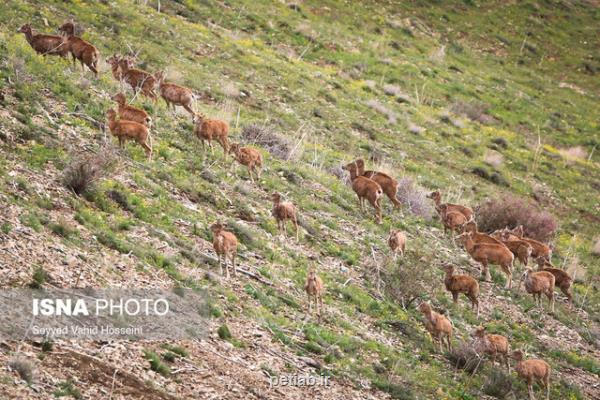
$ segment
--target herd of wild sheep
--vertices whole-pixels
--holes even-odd
[[[507,228],[488,234],[479,232],[473,210],[466,206],[442,202],[442,194],[437,190],[426,196],[434,202],[445,231],[451,230],[452,236],[481,267],[484,281],[491,281],[489,265],[497,265],[506,276],[506,288],[511,289],[515,258],[525,267],[518,287],[524,282],[526,291],[532,295],[541,308],[541,295],[548,297],[550,308],[554,312],[554,289],[559,287],[572,307],[571,276],[565,271],[551,265],[552,250],[548,245],[526,237],[522,225],[511,230]],[[224,157],[231,153],[236,161],[246,167],[253,183],[255,175],[259,180],[264,159],[256,149],[228,141],[229,126],[225,121],[209,118],[193,109],[194,93],[188,88],[166,82],[164,70],[153,74],[135,67],[133,58],[115,55],[106,60],[115,79],[130,86],[135,97],[140,94],[156,102],[159,94],[169,107],[181,106],[192,115],[194,125],[193,132],[204,146],[206,141],[214,155],[213,140],[217,141],[223,149]],[[75,35],[75,24],[67,22],[58,28],[61,35],[35,34],[29,24],[23,25],[18,32],[24,33],[27,41],[36,52],[43,55],[56,55],[66,58],[70,52],[74,65],[78,59],[83,69],[88,68],[98,77],[100,53],[96,47]],[[533,382],[540,382],[546,389],[546,398],[549,399],[549,383],[550,367],[545,361],[537,359],[524,360],[522,351],[510,352],[510,344],[505,336],[486,333],[485,327],[480,326],[471,334],[482,353],[489,354],[494,362],[498,356],[510,372],[509,358],[516,360],[516,371],[528,383],[529,397],[533,398]],[[129,140],[137,142],[144,150],[148,158],[152,158],[152,119],[147,112],[130,104],[125,94],[120,92],[110,98],[117,103],[117,110],[109,109],[106,114],[108,128],[122,146]],[[358,197],[360,208],[364,212],[365,200],[373,207],[377,224],[382,222],[382,201],[385,194],[396,208],[402,207],[397,197],[398,181],[386,174],[376,171],[365,171],[365,161],[358,159],[342,167],[350,174],[352,188]],[[478,317],[480,312],[479,282],[467,274],[456,274],[454,266],[446,263],[440,267],[445,273],[444,284],[456,304],[461,293],[468,298]],[[224,225],[218,222],[211,226],[214,250],[218,256],[221,276],[225,265],[225,275],[229,278],[229,262],[236,276],[236,263],[237,239],[234,233],[227,231]],[[433,310],[430,304],[423,302],[417,308],[423,314],[425,327],[442,351],[445,344],[448,349],[452,349],[452,324],[447,317]],[[272,196],[272,215],[276,219],[280,233],[287,237],[287,222],[294,224],[296,242],[299,238],[297,210],[293,203],[284,200],[276,191]],[[313,304],[320,319],[325,285],[313,268],[308,273],[304,288],[309,298],[309,315]],[[399,230],[391,230],[387,241],[394,258],[404,255],[408,235]],[[539,265],[536,271],[528,267],[531,258]]]

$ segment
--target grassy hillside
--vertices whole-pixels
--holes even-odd
[[[155,342],[113,344],[60,342],[49,352],[30,342],[6,343],[0,349],[0,393],[10,398],[46,398],[80,391],[86,399],[107,395],[113,368],[124,368],[139,379],[119,375],[115,394],[127,398],[201,398],[301,398],[312,392],[319,398],[525,398],[526,386],[514,376],[499,375],[488,361],[474,375],[456,367],[456,358],[436,353],[413,303],[404,308],[400,298],[413,291],[450,315],[456,330],[455,345],[468,340],[472,328],[484,322],[490,331],[508,335],[512,347],[547,360],[553,367],[551,399],[599,398],[600,352],[600,260],[592,251],[600,238],[600,84],[599,31],[600,9],[594,1],[453,2],[311,1],[296,3],[257,1],[161,1],[158,13],[156,1],[43,1],[8,0],[0,6],[0,277],[2,287],[21,287],[36,281],[42,285],[185,287],[205,288],[212,297],[211,336],[204,341],[176,343],[187,351],[185,357],[161,359],[170,350]],[[477,264],[444,233],[425,192],[440,188],[447,200],[475,206],[510,193],[554,214],[559,226],[553,239],[554,261],[576,275],[574,312],[561,299],[552,315],[535,308],[531,296],[517,290],[501,290],[505,278],[492,266],[494,284],[481,282],[483,307],[480,320],[462,301],[455,307],[442,282],[441,262],[450,262],[477,276]],[[232,168],[217,145],[214,155],[204,151],[193,134],[190,115],[138,97],[134,102],[153,115],[154,160],[147,161],[139,145],[117,150],[105,126],[105,111],[115,105],[109,97],[120,89],[104,60],[114,53],[138,53],[138,67],[154,72],[164,68],[170,81],[192,88],[198,95],[197,110],[230,123],[232,140],[246,142],[250,131],[273,135],[272,146],[258,145],[267,167],[259,183],[252,185],[244,168]],[[369,168],[385,171],[401,180],[418,213],[393,211],[387,198],[383,225],[375,224],[370,210],[363,216],[339,166],[358,157],[366,158]],[[83,37],[97,46],[103,58],[99,80],[60,59],[37,56],[17,29],[28,21],[39,31],[50,32],[71,16],[85,29]],[[273,284],[267,285],[242,275],[229,281],[219,278],[208,227],[217,220],[225,221],[241,241],[241,266]],[[80,197],[65,187],[63,177],[82,156],[99,152],[114,161],[103,179]],[[273,190],[281,192],[300,209],[302,230],[299,243],[279,238],[268,197]],[[303,283],[310,266],[316,266],[327,288],[323,321],[307,315]],[[267,375],[301,373],[332,375],[332,387],[270,389]],[[392,263],[385,240],[391,227],[405,230],[409,237],[406,256]],[[25,384],[8,364],[23,356],[37,374],[31,383]],[[77,367],[90,356],[106,376]],[[306,357],[320,362],[319,372],[306,365]]]

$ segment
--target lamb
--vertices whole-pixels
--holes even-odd
[[[438,206],[436,206],[436,210],[440,216],[442,223],[444,227],[444,233],[447,233],[448,229],[454,234],[455,231],[460,231],[467,221],[467,219],[464,214],[456,211],[448,211],[448,204],[441,204]]]
[[[399,230],[394,230],[390,229],[390,232],[388,238],[388,244],[393,254],[394,260],[397,258],[398,252],[403,258],[405,249],[407,238],[405,233]]]
[[[64,58],[67,58],[69,51],[64,37],[54,35],[34,34],[30,24],[25,24],[16,32],[20,33],[24,33],[27,41],[34,50],[35,52],[44,56],[49,55],[57,55]]]
[[[479,318],[479,303],[478,299],[479,293],[479,284],[475,279],[468,275],[454,275],[455,267],[449,264],[445,264],[442,268],[446,274],[444,281],[446,289],[452,293],[453,301],[456,305],[459,294],[462,293],[472,302],[472,308],[476,308],[477,316]]]
[[[542,307],[541,300],[541,295],[544,294],[548,299],[551,308],[551,312],[554,312],[554,296],[555,278],[552,273],[545,271],[539,271],[535,272],[530,268],[526,268],[519,283],[519,289],[524,279],[525,282],[525,288],[528,293],[532,294],[536,302],[536,304]]]
[[[263,163],[263,159],[261,154],[255,149],[250,147],[243,147],[236,143],[231,143],[229,150],[233,155],[236,160],[241,164],[247,167],[248,171],[250,177],[252,182],[254,183],[253,171],[256,174],[258,179],[260,179],[261,172]]]
[[[229,125],[225,121],[214,119],[210,119],[200,113],[195,113],[193,118],[194,126],[194,133],[201,141],[204,150],[205,146],[205,142],[207,142],[211,150],[211,154],[214,154],[214,149],[212,145],[212,139],[217,140],[223,149],[224,151],[224,157],[226,158],[229,151],[228,133],[229,129]]]
[[[546,271],[551,273],[555,278],[555,287],[558,287],[565,296],[567,296],[569,304],[572,306],[573,302],[573,297],[571,287],[573,279],[567,272],[561,269],[555,267],[550,263],[543,257],[539,257],[537,260],[538,266],[538,271]]]
[[[486,327],[480,326],[473,329],[472,336],[474,339],[474,345],[477,350],[491,356],[492,358],[492,363],[495,363],[497,356],[500,356],[508,371],[510,374],[510,366],[509,359],[510,345],[508,340],[505,336],[496,334],[490,334],[486,333]]]
[[[296,231],[296,241],[300,240],[299,239],[299,230],[298,226],[297,217],[296,207],[290,202],[282,202],[280,193],[274,192],[272,195],[273,206],[272,210],[272,214],[275,218],[277,222],[279,233],[283,232],[287,238],[287,234],[286,221],[288,220],[292,221]]]
[[[118,93],[111,97],[118,105],[118,112],[120,119],[124,120],[133,121],[144,125],[150,128],[152,123],[152,119],[145,110],[127,104],[125,95],[122,93]]]
[[[213,235],[213,247],[219,258],[219,264],[221,275],[223,275],[223,269],[222,264],[225,263],[226,277],[230,279],[229,268],[227,262],[227,257],[229,257],[233,266],[233,274],[235,277],[237,270],[235,260],[237,249],[237,239],[234,233],[225,230],[223,225],[218,222],[210,226],[210,229]]]
[[[312,311],[312,303],[314,302],[316,311],[320,319],[323,304],[324,284],[320,277],[317,276],[315,270],[311,269],[308,274],[305,284],[304,289],[308,296],[309,308],[309,315]]]
[[[108,126],[111,133],[118,138],[120,147],[124,147],[126,140],[135,140],[143,147],[149,160],[152,160],[152,141],[148,127],[137,122],[124,120],[117,120],[117,112],[110,108],[107,113],[108,122]]]
[[[353,162],[342,167],[345,170],[350,172],[352,183],[352,187],[357,195],[361,209],[364,213],[364,200],[367,199],[374,208],[375,212],[376,221],[379,225],[382,221],[381,208],[380,201],[383,194],[383,190],[379,184],[372,180],[363,176],[358,176],[358,171],[356,166]]]
[[[188,88],[171,83],[165,82],[166,75],[164,71],[159,71],[154,75],[159,87],[159,93],[166,103],[168,107],[173,106],[173,111],[177,105],[181,106],[193,116],[195,115],[192,105],[195,97],[192,91]]]
[[[395,208],[401,208],[401,204],[397,197],[399,182],[395,179],[384,173],[376,171],[365,171],[365,164],[363,159],[359,159],[354,162],[357,168],[357,173],[359,176],[363,176],[370,179],[374,181],[380,185],[384,193],[390,200],[394,205]]]
[[[529,400],[535,400],[533,392],[533,385],[535,382],[539,382],[546,388],[546,400],[549,400],[550,385],[549,383],[551,371],[551,368],[549,364],[543,360],[539,359],[522,360],[524,355],[522,351],[518,350],[512,353],[511,358],[517,361],[515,368],[517,374],[527,382],[528,390]]]
[[[156,80],[153,75],[145,71],[139,69],[133,68],[132,60],[125,58],[121,58],[118,62],[121,72],[122,80],[131,86],[136,94],[141,91],[141,93],[156,102],[157,96],[154,90]]]
[[[452,325],[448,318],[432,310],[430,304],[424,302],[419,305],[418,310],[424,315],[425,319],[424,324],[426,329],[430,334],[433,341],[438,343],[440,347],[440,351],[443,351],[443,346],[444,338],[446,338],[448,350],[451,351],[452,347],[451,343],[452,333]]]
[[[488,243],[481,243],[477,244],[473,241],[471,232],[466,232],[457,237],[465,247],[465,248],[474,260],[480,262],[483,267],[483,271],[486,281],[490,281],[491,279],[487,263],[499,265],[504,273],[507,275],[507,281],[506,288],[510,289],[512,286],[512,275],[514,256],[510,250],[506,246]]]
[[[448,211],[457,212],[461,213],[465,216],[467,220],[471,220],[473,217],[473,210],[470,208],[465,206],[454,204],[449,203],[445,203],[447,206]],[[441,191],[433,191],[426,197],[434,200],[436,207],[441,205]]]
[[[73,22],[67,22],[60,26],[58,30],[67,36],[66,45],[72,56],[73,64],[74,66],[76,59],[80,61],[83,70],[85,65],[92,71],[97,79],[98,75],[98,64],[100,53],[96,47],[84,40],[74,35],[75,28]]]

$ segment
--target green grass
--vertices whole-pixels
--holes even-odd
[[[599,44],[594,26],[600,11],[574,2],[478,2],[468,1],[408,3],[304,1],[297,12],[283,3],[237,0],[226,6],[162,0],[162,12],[127,0],[117,0],[118,12],[102,3],[10,0],[0,14],[0,51],[7,62],[0,64],[0,86],[6,90],[11,118],[0,118],[0,131],[14,135],[14,143],[0,138],[0,192],[11,206],[22,208],[18,222],[40,236],[49,234],[81,252],[127,254],[139,270],[158,269],[182,287],[208,286],[210,295],[223,297],[208,308],[212,317],[219,320],[219,336],[237,346],[245,345],[225,331],[227,319],[240,314],[266,330],[285,350],[325,360],[332,373],[357,381],[364,377],[395,398],[437,398],[437,387],[452,399],[480,398],[484,377],[447,373],[448,366],[430,353],[432,349],[421,327],[421,316],[377,293],[372,255],[381,261],[386,251],[385,236],[391,227],[401,227],[411,235],[406,257],[390,267],[426,271],[448,258],[462,265],[461,251],[444,252],[450,243],[431,229],[440,229],[439,221],[386,211],[382,227],[373,222],[371,209],[361,215],[354,193],[330,171],[354,157],[364,157],[371,168],[381,168],[398,177],[408,177],[426,189],[441,188],[449,200],[473,205],[508,192],[530,198],[548,196],[543,206],[555,214],[560,224],[555,242],[557,259],[576,260],[588,269],[575,288],[576,299],[586,298],[585,310],[598,320],[600,296],[586,285],[600,270],[600,263],[589,252],[598,233],[596,199],[588,188],[598,188],[598,97],[600,83],[591,70],[600,68],[598,60],[589,56]],[[60,173],[74,148],[101,148],[104,133],[77,112],[102,122],[117,84],[106,72],[97,80],[86,74],[90,87],[60,59],[36,56],[16,30],[15,21],[31,20],[36,28],[47,32],[71,15],[86,28],[84,37],[98,46],[104,58],[135,43],[140,67],[153,71],[166,67],[176,81],[203,95],[196,105],[203,113],[230,121],[232,140],[240,140],[242,128],[252,123],[267,125],[298,146],[292,160],[283,160],[261,148],[266,168],[260,183],[251,185],[240,167],[234,175],[222,161],[218,145],[214,156],[202,150],[192,135],[189,117],[174,116],[163,106],[137,97],[135,104],[151,112],[157,123],[154,130],[155,160],[149,163],[137,145],[131,143],[119,155],[123,162],[117,173],[80,198],[50,190],[55,183],[45,172]],[[240,291],[225,290],[218,280],[190,277],[187,271],[219,271],[201,240],[212,240],[208,227],[220,219],[239,237],[239,262],[275,284],[276,290],[249,279]],[[545,329],[544,316],[532,308],[530,296],[501,292],[534,323],[510,322],[501,308],[494,310],[488,330],[509,336],[515,348],[526,347],[545,355],[538,333]],[[278,239],[268,194],[276,189],[297,205],[302,224],[300,245]],[[302,287],[308,268],[315,266],[327,284],[326,314],[320,326],[300,319],[307,307]],[[437,289],[424,297],[449,311],[461,339],[479,322],[461,303],[455,308]],[[180,352],[167,347],[162,355],[146,352],[152,369],[162,373]],[[596,375],[597,364],[566,352],[551,356]],[[560,151],[580,145],[590,160],[570,160]],[[577,390],[556,382],[552,395],[577,398]],[[502,155],[502,164],[493,167],[484,161],[491,149]],[[369,338],[372,328],[390,340],[391,346]],[[2,221],[1,232],[15,234],[15,224]],[[496,286],[504,284],[504,277],[491,268]],[[487,180],[472,173],[474,168],[485,169]],[[558,321],[568,325],[568,316],[561,310]],[[412,124],[424,128],[418,133],[409,132]],[[44,284],[36,269],[32,281]],[[374,110],[373,100],[388,110]],[[581,94],[561,82],[586,91]],[[442,276],[433,270],[432,281]]]

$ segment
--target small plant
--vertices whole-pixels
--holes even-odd
[[[230,340],[232,337],[231,333],[227,325],[225,324],[218,328],[218,336],[223,340]]]
[[[162,346],[162,347],[169,351],[177,356],[184,357],[184,358],[188,356],[189,354],[187,350],[181,346],[173,345],[167,343]]]
[[[159,373],[164,376],[169,376],[171,372],[170,367],[162,362],[159,356],[155,352],[147,350],[144,350],[144,356],[150,363],[150,368],[154,371]]]
[[[86,193],[93,189],[97,182],[106,177],[116,164],[116,156],[114,151],[106,147],[95,153],[82,155],[74,158],[72,162],[63,171],[63,184],[77,195],[81,195]]]
[[[25,380],[29,384],[33,383],[34,372],[34,368],[33,364],[29,361],[22,357],[17,357],[9,360],[9,367],[18,373],[21,379]]]
[[[42,287],[46,281],[48,277],[47,273],[45,271],[42,266],[37,266],[33,273],[32,277],[32,281],[29,286],[34,289],[38,289]]]
[[[433,212],[427,197],[427,193],[425,189],[415,184],[413,180],[408,177],[403,177],[399,182],[398,191],[396,196],[403,205],[407,206],[410,212],[427,220],[431,219]]]
[[[454,347],[451,351],[447,353],[447,357],[451,364],[456,368],[462,369],[469,373],[474,373],[483,365],[484,361],[478,354],[473,347],[467,344],[463,343],[460,346]]]
[[[513,389],[511,377],[507,373],[499,369],[493,368],[489,370],[487,375],[487,379],[483,387],[483,392],[487,395],[492,396],[499,399],[506,399]]]
[[[554,234],[557,228],[557,224],[554,217],[546,211],[540,211],[533,205],[518,197],[511,195],[505,195],[505,196],[488,200],[479,206],[477,214],[477,220],[480,231],[489,232],[507,227],[513,228],[523,224],[525,236],[544,242],[548,241]]]
[[[242,136],[247,143],[258,145],[264,148],[275,157],[285,160],[296,159],[300,158],[301,152],[296,149],[295,151],[295,145],[291,139],[276,132],[272,127],[256,124],[250,124],[242,128]]]
[[[51,340],[45,339],[41,344],[41,348],[43,352],[52,352],[53,348],[53,343]]]
[[[55,397],[61,397],[70,396],[76,399],[81,399],[82,397],[80,392],[74,385],[73,381],[69,380],[67,381],[58,383],[58,389],[53,392]]]
[[[11,224],[7,222],[0,224],[0,231],[5,234],[9,234],[12,230],[12,228],[13,228]]]
[[[59,219],[59,221],[55,223],[51,223],[49,226],[50,230],[57,235],[67,239],[77,235],[78,232],[76,228],[72,227],[68,222],[63,219]]]

